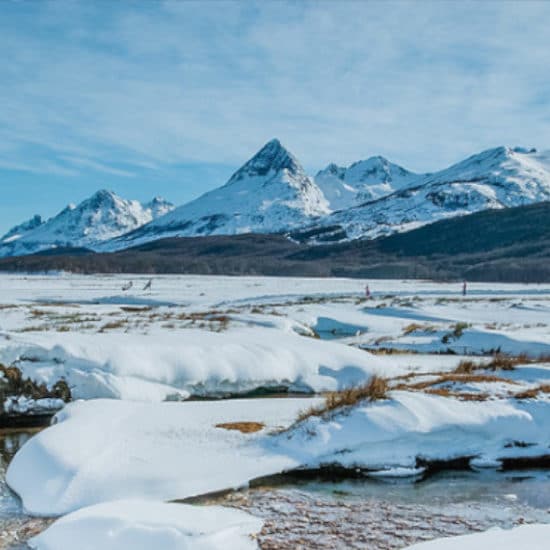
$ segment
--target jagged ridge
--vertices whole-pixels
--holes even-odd
[[[0,256],[28,254],[39,251],[61,247],[83,247],[94,248],[104,241],[112,239],[147,223],[156,217],[166,214],[173,206],[159,197],[145,205],[133,200],[126,200],[108,190],[100,190],[77,206],[69,205],[57,215],[45,222],[37,218],[33,228],[26,224],[27,230],[14,239],[17,232],[17,227],[11,230],[0,242]]]

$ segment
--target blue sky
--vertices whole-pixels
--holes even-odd
[[[377,2],[258,2],[108,1],[3,1],[0,7],[0,233],[36,212],[48,216],[104,187],[127,197],[145,200],[161,194],[179,205],[226,181],[231,173],[267,141],[276,136],[313,172],[331,162],[346,164],[379,153],[415,171],[433,171],[485,148],[503,144],[550,148],[550,37],[550,2],[449,2],[441,1]]]

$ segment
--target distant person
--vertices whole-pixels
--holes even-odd
[[[365,288],[365,295],[367,299],[369,299],[371,298],[371,294],[370,289],[368,283]]]
[[[143,289],[144,291],[151,290],[152,286],[152,279],[149,279],[147,283],[145,285]]]
[[[133,283],[134,282],[130,281],[122,287],[122,290],[125,292],[129,290],[133,287]]]
[[[462,295],[465,296],[466,296],[467,292],[467,283],[468,282],[464,281],[462,287]]]

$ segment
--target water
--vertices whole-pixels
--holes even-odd
[[[528,471],[522,470],[505,472],[489,471],[482,472],[462,471],[442,472],[417,482],[405,479],[376,479],[364,481],[352,480],[333,484],[321,483],[308,483],[304,485],[307,491],[324,495],[332,494],[352,500],[357,499],[376,498],[402,504],[422,504],[446,507],[451,505],[470,504],[475,503],[508,506],[511,502],[550,514],[550,471]]]
[[[31,518],[25,514],[20,499],[9,488],[5,481],[5,474],[10,461],[21,446],[31,437],[40,430],[36,429],[23,429],[21,430],[0,430],[0,548],[8,548],[12,550],[28,549],[23,541],[42,530],[49,522],[49,520]]]
[[[10,490],[5,481],[5,474],[9,463],[19,448],[31,437],[38,431],[34,429],[29,430],[0,430],[0,437],[0,526],[3,520],[19,517],[23,515],[23,511],[21,503],[17,496]]]
[[[394,550],[425,540],[482,531],[495,526],[508,528],[525,523],[550,522],[550,472],[512,472],[500,473],[446,472],[419,482],[403,480],[356,480],[333,483],[323,482],[296,483],[282,487],[263,488],[227,495],[220,503],[244,510],[265,520],[264,528],[258,538],[262,550],[274,550],[289,548]]]

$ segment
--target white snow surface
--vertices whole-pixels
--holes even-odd
[[[216,506],[202,507],[135,500],[124,500],[106,503],[84,508],[59,519],[46,530],[29,541],[30,547],[37,550],[74,550],[76,546],[81,550],[150,550],[155,548],[159,550],[250,550],[258,547],[252,536],[262,528],[262,521],[241,511]]]
[[[114,400],[76,401],[57,414],[57,423],[34,437],[19,451],[9,467],[7,482],[22,498],[26,510],[36,515],[59,515],[90,505],[112,500],[132,498],[158,500],[178,499],[245,485],[250,479],[295,467],[296,461],[284,455],[269,451],[260,443],[266,430],[289,426],[300,410],[319,403],[321,399],[293,398],[147,404]],[[267,426],[262,432],[247,434],[215,427],[217,423],[240,422],[262,422]]]
[[[500,550],[548,550],[550,538],[550,525],[540,524],[524,525],[507,530],[496,528],[480,533],[438,539],[409,546],[406,550],[486,550],[492,548]]]
[[[65,404],[62,399],[52,398],[33,399],[23,396],[9,396],[4,402],[3,408],[5,413],[10,414],[31,414],[52,413],[61,409],[62,409]]]
[[[300,463],[312,466],[335,463],[349,467],[360,467],[372,470],[415,469],[418,457],[428,460],[446,460],[465,457],[473,457],[488,464],[510,456],[521,456],[523,452],[530,456],[545,455],[550,444],[550,435],[546,427],[550,419],[550,400],[526,401],[505,400],[478,402],[461,401],[457,399],[412,392],[393,391],[390,399],[371,404],[367,403],[328,417],[311,417],[289,432],[274,437],[276,452],[286,452]],[[529,444],[528,450],[508,446],[514,442],[524,442]]]
[[[77,206],[70,205],[55,216],[44,222],[39,218],[35,218],[9,231],[0,241],[0,256],[22,255],[60,247],[84,247],[94,249],[101,243],[131,231],[172,210],[174,206],[158,196],[146,205],[134,200],[123,199],[111,191],[100,190]]]
[[[392,367],[388,362],[367,352],[335,343],[319,341],[273,328],[255,327],[231,330],[221,333],[190,329],[177,332],[154,333],[149,335],[118,333],[93,334],[62,333],[15,336],[0,345],[0,360],[7,364],[17,363],[25,375],[41,382],[52,384],[61,378],[66,379],[75,398],[89,398],[103,397],[157,401],[169,398],[184,398],[192,394],[211,394],[244,392],[263,386],[285,386],[304,391],[322,391],[338,389],[367,379],[373,374],[398,374],[407,370]]]
[[[546,285],[470,284],[467,298],[460,297],[461,285],[413,281],[370,281],[373,297],[367,301],[360,301],[366,281],[339,279],[306,279],[255,277],[213,277],[179,276],[155,277],[151,291],[142,290],[149,278],[145,276],[42,276],[0,275],[0,363],[18,366],[26,377],[51,386],[64,377],[76,398],[106,397],[150,401],[186,398],[190,393],[202,395],[246,392],[261,386],[283,386],[296,390],[331,390],[368,379],[374,373],[386,376],[455,369],[465,353],[482,353],[499,348],[505,353],[550,354],[550,287]],[[545,367],[514,372],[533,385],[544,378]],[[373,355],[356,348],[375,349],[386,347],[411,352],[394,355]],[[226,320],[226,325],[209,323],[213,311]],[[460,337],[450,337],[458,323],[467,323]],[[133,280],[133,288],[125,293],[120,288]],[[202,316],[196,323],[184,320],[195,314]],[[458,355],[439,355],[450,350]]]

